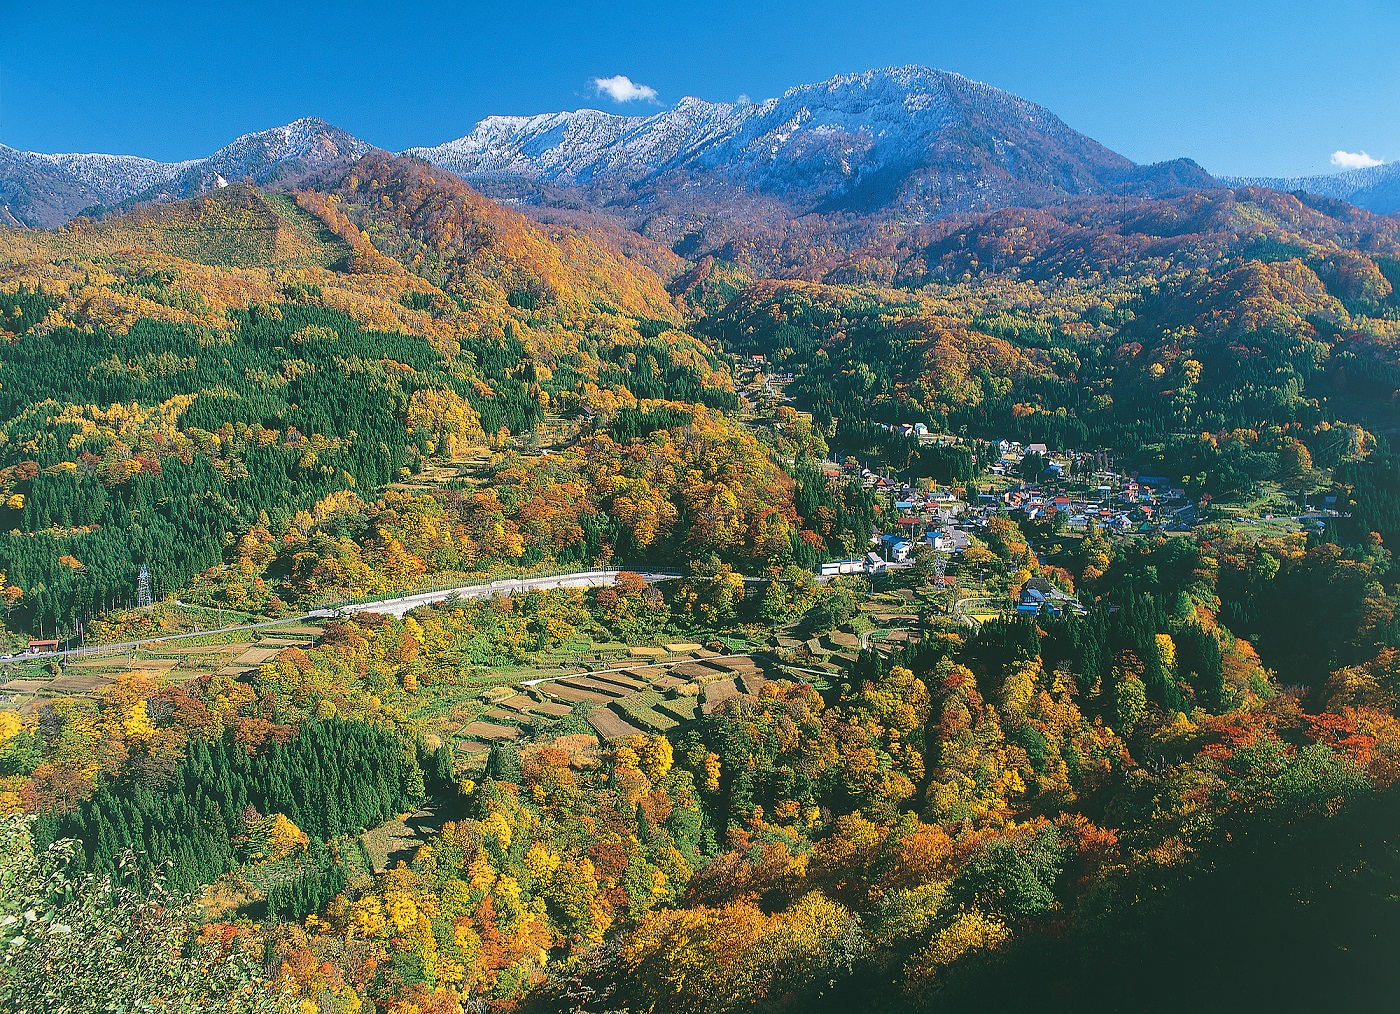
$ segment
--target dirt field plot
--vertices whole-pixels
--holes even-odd
[[[768,681],[766,676],[760,672],[742,673],[737,678],[738,684],[744,693],[752,695],[757,695]]]
[[[615,698],[611,695],[605,695],[592,691],[564,685],[559,682],[553,682],[540,685],[539,689],[549,696],[565,701],[576,702],[587,702],[605,704]]]
[[[590,680],[599,681],[614,685],[626,692],[634,692],[646,689],[650,684],[644,680],[632,678],[626,674],[616,673],[608,673],[604,674],[596,674],[589,677]]]
[[[754,672],[758,670],[757,664],[750,658],[736,658],[717,657],[706,660],[705,664],[714,668],[728,672],[735,673]]]
[[[711,683],[705,687],[703,710],[705,714],[712,714],[718,706],[731,697],[736,696],[739,692],[734,679],[729,679]]]
[[[671,672],[674,676],[683,677],[689,680],[713,680],[721,675],[721,671],[701,662],[686,662],[671,667]]]
[[[604,740],[639,735],[644,731],[625,720],[608,708],[594,708],[586,717],[588,722]]]
[[[519,712],[500,707],[494,707],[483,713],[482,718],[488,720],[495,722],[503,722],[507,723],[519,721],[526,717]]]
[[[631,690],[600,679],[589,677],[572,677],[565,680],[557,681],[556,685],[569,686],[577,689],[588,690],[603,694],[610,698],[622,697]]]
[[[70,662],[65,668],[80,668],[131,669],[142,665],[144,661],[148,661],[152,664],[160,663],[161,659],[141,660],[129,655],[115,655],[113,656],[89,657],[80,659]],[[172,659],[169,663],[173,664],[178,660]]]
[[[485,741],[515,740],[519,738],[523,730],[517,726],[506,726],[478,720],[470,723],[461,730],[463,734]]]

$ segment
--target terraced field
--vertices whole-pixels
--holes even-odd
[[[286,647],[310,647],[322,630],[318,624],[290,623],[285,626],[223,634],[216,632],[179,641],[154,641],[145,647],[115,649],[109,654],[87,654],[68,663],[59,658],[28,661],[20,657],[0,667],[0,705],[31,713],[57,697],[96,693],[117,682],[123,676],[143,676],[181,682],[212,673],[238,676],[274,657]]]

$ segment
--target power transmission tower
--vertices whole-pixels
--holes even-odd
[[[137,603],[138,608],[145,608],[153,605],[150,577],[147,566],[143,564],[140,569],[138,576]]]

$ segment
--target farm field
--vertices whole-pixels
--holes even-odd
[[[113,650],[111,654],[89,653],[70,661],[51,659],[26,661],[22,657],[0,665],[0,707],[12,708],[23,714],[32,713],[58,697],[95,695],[126,677],[138,677],[178,683],[213,673],[236,677],[271,659],[286,647],[310,647],[323,630],[320,624],[290,623],[286,625],[224,634],[214,631],[207,635],[173,642],[154,642],[147,648]]]

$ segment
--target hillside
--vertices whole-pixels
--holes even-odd
[[[287,196],[241,184],[56,230],[0,231],[0,291],[5,292],[3,426],[9,442],[0,458],[10,535],[0,541],[0,566],[23,595],[11,629],[93,614],[149,563],[162,593],[197,585],[196,598],[265,609],[411,584],[430,571],[459,573],[667,547],[761,559],[788,552],[797,533],[791,481],[722,410],[738,404],[725,362],[687,331],[653,263],[669,267],[666,252],[577,225],[544,226],[482,198],[457,179],[419,163],[371,153],[313,190]],[[606,462],[621,469],[622,449],[602,435],[619,411],[646,420],[639,398],[686,403],[664,418],[669,456],[642,468],[621,512]],[[295,565],[291,545],[229,570],[224,551],[251,531],[280,533],[300,514],[338,534]],[[381,498],[389,484],[439,467],[455,474],[475,454],[479,478],[502,491],[478,502],[430,485],[394,507]],[[733,527],[699,540],[654,516],[675,517],[702,478],[709,497],[734,489]],[[536,444],[531,431],[547,423],[566,433],[597,436],[528,477],[499,456]],[[133,541],[121,520],[149,498],[161,504]],[[748,462],[742,476],[724,462]]]
[[[11,235],[11,249],[25,247],[48,256],[88,256],[99,253],[116,254],[139,250],[159,251],[188,261],[214,266],[330,266],[347,259],[351,249],[319,220],[297,206],[291,198],[236,183],[198,197],[175,202],[144,206],[130,213],[97,221],[83,220],[48,234]]]

